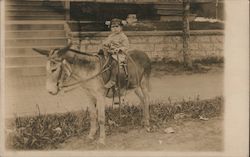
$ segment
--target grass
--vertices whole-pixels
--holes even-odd
[[[164,73],[164,75],[169,74],[173,75],[186,74],[201,73],[205,73],[213,71],[223,71],[224,63],[224,59],[221,57],[209,57],[201,59],[196,59],[192,61],[193,66],[191,67],[193,68],[188,68],[184,67],[183,63],[177,60],[170,60],[166,58],[163,58],[152,61],[152,68],[153,74],[158,73]]]
[[[17,117],[13,120],[9,120],[7,124],[9,125],[7,129],[9,130],[7,135],[7,148],[19,150],[33,150],[52,149],[56,149],[58,144],[62,143],[66,140],[73,136],[79,136],[86,135],[90,128],[90,118],[88,110],[84,110],[77,112],[72,112],[57,114],[41,115],[26,117]],[[192,118],[198,118],[201,116],[208,118],[218,116],[223,112],[223,97],[217,97],[213,99],[203,100],[198,99],[187,101],[184,100],[180,102],[172,103],[170,99],[168,102],[155,102],[150,105],[150,120],[151,126],[161,126],[161,124],[174,120],[175,115],[179,113],[188,115]],[[140,107],[131,105],[131,106],[126,105],[121,108],[121,119],[119,119],[119,108],[114,108],[110,107],[106,109],[106,134],[109,135],[119,130],[121,127],[129,129],[134,129],[142,126],[142,112]]]

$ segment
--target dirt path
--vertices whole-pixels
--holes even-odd
[[[173,101],[179,101],[183,99],[195,99],[198,95],[200,99],[205,99],[223,95],[223,74],[219,73],[210,73],[208,74],[203,74],[181,75],[171,75],[167,76],[165,75],[157,77],[152,77],[151,79],[151,83],[152,87],[151,96],[153,100],[168,100],[169,96]],[[133,95],[132,94],[127,97],[133,97]]]
[[[79,137],[74,137],[60,145],[58,149],[69,150],[81,150],[79,151],[88,150],[109,150],[122,151],[127,150],[146,151],[174,151],[178,152],[185,151],[223,151],[223,119],[220,117],[216,117],[206,121],[190,119],[175,121],[168,123],[161,127],[158,131],[151,133],[146,132],[144,129],[130,130],[126,133],[114,133],[108,136],[106,140],[106,145],[101,147],[97,145],[95,141],[91,143],[86,142],[85,136]],[[168,127],[172,127],[175,132],[170,134],[165,134],[164,129]]]
[[[15,116],[15,114],[20,116],[27,115],[31,115],[38,114],[38,105],[40,113],[51,113],[60,112],[75,111],[83,109],[87,106],[88,102],[85,95],[81,89],[78,89],[69,93],[61,93],[56,96],[49,95],[45,89],[45,77],[30,77],[17,80],[10,80],[6,79],[7,82],[6,87],[6,98],[5,102],[6,112],[5,112],[7,117]],[[168,97],[173,101],[179,101],[183,99],[194,99],[199,95],[200,99],[211,98],[223,95],[223,73],[219,72],[213,73],[196,74],[188,75],[171,75],[153,76],[151,79],[152,92],[150,93],[152,101],[168,101]],[[126,97],[128,101],[134,104],[140,103],[138,99],[133,93],[128,93],[127,97]],[[111,103],[110,99],[107,103]]]

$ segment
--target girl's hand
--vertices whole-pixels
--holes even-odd
[[[120,52],[120,49],[119,48],[115,48],[114,51],[115,55],[116,54]]]

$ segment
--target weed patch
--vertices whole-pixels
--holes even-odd
[[[152,68],[153,74],[162,73],[165,75],[168,74],[174,75],[185,74],[202,73],[206,73],[212,71],[223,71],[224,63],[224,59],[220,57],[206,57],[208,58],[196,59],[192,61],[193,64],[192,68],[186,68],[182,62],[175,60],[171,60],[164,58],[160,59],[162,60],[152,61]]]
[[[63,142],[73,136],[80,136],[85,135],[89,132],[90,126],[90,118],[88,110],[64,113],[58,114],[42,115],[26,117],[17,117],[13,120],[8,120],[7,137],[6,141],[7,143],[7,147],[11,149],[22,150],[29,150],[56,149],[58,144]],[[158,126],[171,120],[173,120],[175,115],[179,113],[189,114],[191,118],[199,118],[199,116],[207,117],[208,118],[218,116],[223,112],[223,97],[215,97],[217,98],[206,100],[201,100],[183,101],[174,103],[168,102],[152,103],[150,106],[150,119],[151,125]],[[130,106],[126,105],[121,107],[121,116],[120,116],[119,108],[114,108],[110,107],[106,108],[106,134],[109,135],[121,128],[134,129],[142,126],[142,111],[140,107],[132,105]]]

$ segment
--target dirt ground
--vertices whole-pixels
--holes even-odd
[[[71,138],[62,144],[57,148],[60,150],[77,150],[81,151],[88,150],[99,150],[122,151],[171,151],[175,152],[190,151],[211,151],[216,152],[223,151],[223,117],[215,117],[205,121],[197,119],[183,119],[175,121],[169,122],[154,132],[148,132],[144,129],[138,129],[130,130],[126,132],[122,132],[114,133],[106,137],[106,146],[101,146],[97,144],[96,140],[90,143],[90,142],[86,140],[86,136],[76,137]],[[171,127],[174,129],[174,133],[165,133],[164,130],[169,127]]]
[[[57,147],[58,150],[77,150],[81,151],[90,150],[132,151],[166,151],[170,152],[195,151],[223,151],[223,116],[211,118],[207,121],[196,119],[183,119],[176,121],[172,121],[165,124],[159,128],[154,132],[148,132],[144,129],[122,130],[107,136],[105,146],[101,146],[96,143],[96,140],[92,142],[87,141],[85,135],[78,137],[72,137]],[[77,90],[68,94],[64,94],[53,96],[49,95],[45,89],[45,78],[29,78],[13,82],[7,83],[6,94],[7,98],[6,105],[6,113],[8,117],[15,114],[20,115],[37,115],[37,110],[42,113],[54,113],[84,109],[83,99],[86,105],[86,101],[84,95],[79,95],[79,91]],[[168,101],[170,97],[172,101],[186,99],[195,99],[198,95],[200,99],[214,98],[214,97],[223,95],[223,71],[221,67],[219,70],[211,70],[206,73],[176,74],[166,74],[161,72],[153,74],[151,80],[152,89],[151,94],[153,101]],[[135,96],[133,93],[126,95],[132,102],[137,103]],[[174,133],[167,134],[163,131],[168,127],[172,127],[174,129]]]
[[[55,96],[48,93],[45,88],[45,77],[31,77],[23,79],[13,80],[10,79],[6,80],[6,90],[5,109],[6,117],[12,117],[16,115],[20,116],[31,115],[38,115],[38,106],[39,108],[39,112],[43,114],[48,114],[62,112],[76,111],[84,109],[87,107],[88,101],[84,92],[84,91],[79,88],[70,92],[66,93],[61,92]],[[196,99],[198,95],[200,99],[207,99],[212,98],[223,95],[223,72],[222,68],[211,70],[205,73],[190,73],[165,74],[166,70],[163,71],[153,72],[150,82],[151,82],[151,90],[150,94],[151,98],[151,101],[168,101],[170,98],[172,102],[181,100]],[[135,104],[139,104],[139,99],[135,96],[134,92],[128,92],[125,99],[130,103]],[[107,104],[112,104],[112,99],[107,99]]]

